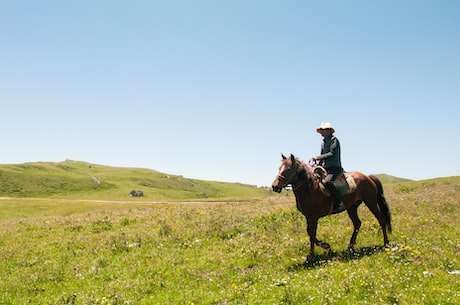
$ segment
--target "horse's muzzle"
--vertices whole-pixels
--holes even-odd
[[[274,192],[281,193],[282,189],[279,185],[272,185],[272,189]]]

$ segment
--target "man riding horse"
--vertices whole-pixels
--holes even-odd
[[[305,216],[307,224],[307,231],[310,238],[310,249],[306,259],[306,263],[315,256],[314,247],[319,246],[329,252],[331,251],[330,245],[317,238],[317,228],[319,218],[347,209],[347,213],[353,224],[354,229],[348,245],[348,250],[352,251],[356,243],[356,239],[362,223],[358,215],[358,207],[363,203],[368,207],[370,211],[377,219],[381,228],[385,247],[389,246],[388,234],[392,229],[390,208],[385,198],[381,181],[374,175],[366,175],[360,172],[347,172],[344,179],[349,188],[343,195],[343,199],[338,191],[342,188],[337,189],[332,182],[339,176],[338,182],[342,182],[340,177],[343,172],[340,156],[340,145],[338,139],[333,135],[335,131],[331,124],[324,121],[317,130],[323,137],[320,156],[312,158],[311,162],[320,162],[318,167],[306,164],[292,154],[288,157],[282,155],[281,165],[272,184],[273,191],[280,193],[286,186],[291,185],[295,196],[297,209]],[[335,199],[331,202],[331,198],[323,191],[326,187]],[[318,176],[324,177],[323,183],[319,183]],[[324,168],[328,173],[323,176]]]
[[[323,181],[323,183],[332,196],[334,201],[334,207],[332,213],[338,213],[346,209],[339,193],[334,184],[335,179],[344,172],[341,164],[340,149],[340,143],[336,136],[333,135],[335,130],[329,122],[322,122],[316,130],[319,133],[323,136],[323,141],[321,145],[321,153],[319,156],[312,158],[312,162],[319,162],[319,165],[323,167],[327,172],[327,174]]]

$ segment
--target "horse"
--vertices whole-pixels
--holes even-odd
[[[321,180],[311,170],[309,166],[291,154],[290,159],[282,155],[281,165],[278,174],[272,184],[273,191],[280,193],[287,185],[291,185],[295,196],[297,209],[305,216],[307,224],[307,230],[310,240],[310,249],[305,263],[314,258],[314,246],[316,245],[326,250],[328,254],[332,251],[330,245],[316,238],[318,222],[319,218],[330,215],[333,208],[333,202],[330,197],[326,196],[321,189]],[[342,199],[349,217],[353,223],[354,229],[347,248],[348,251],[353,252],[357,236],[361,226],[361,221],[358,216],[357,209],[363,201],[378,221],[383,233],[384,247],[389,247],[388,233],[391,233],[391,215],[389,206],[384,196],[382,184],[376,176],[372,175],[366,175],[359,172],[351,172],[346,174],[351,176],[356,184],[356,188],[350,193],[343,196]]]

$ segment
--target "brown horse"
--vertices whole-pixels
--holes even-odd
[[[318,219],[331,214],[333,203],[330,197],[324,195],[320,188],[320,182],[317,176],[311,172],[309,166],[296,158],[291,154],[290,159],[282,155],[282,162],[277,176],[272,185],[273,191],[280,193],[284,187],[290,184],[295,195],[297,208],[306,218],[307,224],[307,231],[310,238],[310,250],[307,257],[307,261],[314,257],[314,246],[317,245],[330,252],[331,248],[327,243],[321,241],[316,238]],[[384,244],[386,248],[389,244],[387,232],[391,232],[391,217],[389,207],[384,197],[382,184],[376,176],[371,175],[367,176],[359,172],[346,173],[352,176],[356,184],[356,190],[342,197],[343,201],[347,208],[348,215],[353,223],[354,231],[349,242],[348,250],[352,251],[354,247],[361,223],[357,213],[358,207],[363,201],[377,219],[383,232]]]

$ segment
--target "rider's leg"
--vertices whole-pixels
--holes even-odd
[[[328,174],[324,180],[325,187],[328,189],[331,194],[332,197],[334,202],[333,213],[337,213],[342,211],[346,209],[346,208],[342,201],[340,193],[338,191],[333,183],[335,176],[334,178],[335,175],[331,173],[332,174]]]

